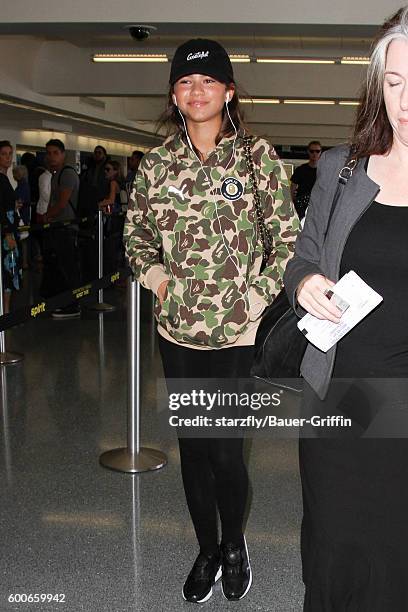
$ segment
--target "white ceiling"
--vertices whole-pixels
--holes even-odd
[[[342,0],[342,2],[327,2],[327,0],[272,0],[234,0],[234,4],[227,2],[222,3],[217,0],[154,0],[122,0],[118,2],[103,2],[99,0],[70,0],[70,2],[57,2],[53,0],[36,0],[32,2],[25,0],[15,0],[5,3],[2,9],[2,22],[11,24],[30,23],[52,23],[59,24],[82,23],[114,24],[126,23],[213,24],[225,24],[229,27],[233,24],[303,24],[378,25],[401,6],[400,0],[370,0],[370,2],[357,2],[353,0]]]
[[[369,3],[357,3],[353,0],[343,0],[341,6],[324,0],[304,1],[287,0],[283,3],[272,0],[235,0],[234,5],[208,1],[138,2],[123,0],[119,3],[103,3],[93,0],[58,3],[41,0],[31,3],[15,0],[3,7],[0,28],[0,74],[3,96],[25,101],[37,108],[46,107],[46,113],[0,105],[0,127],[6,125],[38,130],[54,110],[69,116],[59,120],[70,124],[77,134],[134,141],[135,134],[147,147],[155,143],[154,124],[164,105],[169,65],[96,65],[90,61],[93,52],[165,52],[171,57],[179,44],[190,37],[207,37],[217,39],[232,53],[248,53],[252,55],[339,57],[346,55],[367,55],[379,23],[400,5],[394,0],[374,0]],[[301,66],[252,64],[234,64],[235,75],[246,93],[253,97],[357,99],[365,71],[361,66]],[[356,108],[288,106],[281,104],[277,106],[245,106],[247,121],[253,130],[268,136],[277,144],[298,144],[318,137],[325,145],[347,140]],[[133,41],[124,25],[141,22],[158,27],[153,36],[141,43]],[[81,103],[80,97],[90,97],[104,103],[98,107]],[[96,119],[101,125],[90,123]]]

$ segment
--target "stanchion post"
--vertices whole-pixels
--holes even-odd
[[[151,319],[151,334],[150,338],[151,352],[150,356],[152,361],[153,361],[155,353],[156,341],[156,333],[155,318],[154,314],[155,302],[155,295],[153,291],[151,292],[152,298]]]
[[[6,351],[5,334],[4,330],[0,332],[0,365],[9,365],[18,363],[23,360],[23,355],[19,353],[11,352]],[[3,316],[4,312],[3,287],[3,241],[2,228],[0,224],[0,316]]]
[[[129,452],[133,455],[139,454],[140,450],[140,345],[140,285],[131,279],[128,283],[128,318],[127,323],[129,332],[128,385],[128,446]]]
[[[0,368],[1,394],[1,405],[4,447],[5,464],[8,484],[12,484],[12,461],[10,437],[9,416],[8,390],[7,383],[7,368]]]
[[[98,276],[100,280],[103,276],[103,213],[101,209],[98,212]],[[100,289],[98,293],[98,302],[87,307],[89,310],[93,310],[101,312],[110,312],[116,309],[114,306],[103,301],[103,289]]]
[[[134,473],[156,470],[166,465],[167,459],[165,454],[157,450],[140,446],[140,286],[131,275],[128,279],[128,407],[128,422],[127,447],[116,449],[103,453],[100,457],[100,462],[102,466],[121,472]]]

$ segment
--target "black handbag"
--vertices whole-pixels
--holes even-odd
[[[306,338],[297,327],[298,318],[289,302],[285,289],[282,289],[270,306],[266,308],[257,331],[255,343],[254,359],[251,369],[251,376],[262,379],[270,384],[286,388],[298,392],[302,390],[302,380],[300,376],[300,365],[308,343]]]
[[[310,193],[305,193],[303,194],[295,197],[294,202],[295,209],[300,219],[303,219],[305,216],[307,208],[309,204],[310,198]]]
[[[265,309],[257,331],[255,343],[254,359],[251,369],[251,376],[263,380],[268,383],[297,392],[302,392],[303,382],[300,372],[300,367],[308,342],[306,338],[297,327],[298,319],[283,287],[272,304]],[[348,164],[340,170],[337,188],[332,204],[326,229],[326,234],[333,214],[341,195],[344,186],[350,178],[357,163],[357,159],[351,159]],[[259,198],[258,186],[255,174],[250,172],[253,192]],[[248,160],[247,165],[249,170]]]

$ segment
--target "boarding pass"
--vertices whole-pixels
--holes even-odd
[[[375,308],[380,304],[383,298],[358,276],[354,271],[350,271],[341,278],[326,294],[336,305],[343,312],[339,323],[319,319],[308,312],[298,323],[298,327],[310,342],[325,353],[332,347]]]

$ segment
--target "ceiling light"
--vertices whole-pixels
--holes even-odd
[[[370,58],[368,57],[346,57],[348,56],[341,58],[341,64],[356,65],[366,65],[370,64]]]
[[[358,101],[339,101],[339,105],[348,106],[359,106],[360,102]]]
[[[267,63],[290,64],[335,64],[335,59],[303,58],[279,58],[265,57],[263,58],[257,58],[256,61],[258,63]]]
[[[279,104],[280,100],[279,99],[261,98],[241,98],[240,101],[242,103],[264,104]]]
[[[93,62],[135,62],[146,63],[144,62],[153,63],[163,63],[168,62],[168,57],[164,54],[94,54],[92,57]]]
[[[229,55],[230,61],[233,63],[248,63],[251,61],[249,55],[245,54],[231,54],[233,55]]]

